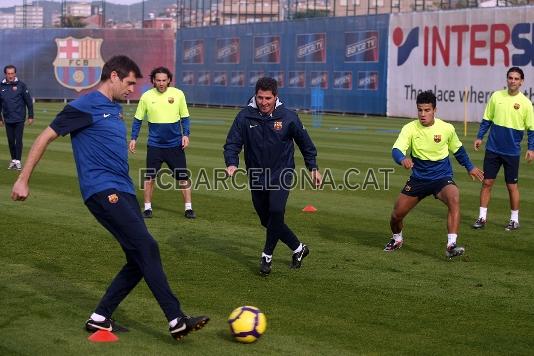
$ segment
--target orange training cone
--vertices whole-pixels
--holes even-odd
[[[301,210],[304,212],[315,212],[318,210],[312,205],[308,205],[306,206]]]
[[[89,340],[93,342],[113,342],[118,341],[119,338],[115,335],[109,331],[103,330],[98,330],[88,337]]]

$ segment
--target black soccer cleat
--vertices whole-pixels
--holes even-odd
[[[152,218],[152,212],[153,214],[152,209],[147,209],[143,211],[143,217],[146,218]]]
[[[196,218],[196,214],[195,214],[194,210],[190,209],[186,210],[185,210],[184,214],[185,218],[190,219],[194,219]]]
[[[516,221],[512,220],[511,219],[505,228],[505,231],[511,231],[519,229],[519,223]]]
[[[392,252],[393,251],[401,248],[403,244],[403,240],[396,240],[392,238],[384,248],[384,251],[388,252]]]
[[[447,247],[446,252],[446,257],[450,259],[451,259],[454,257],[460,256],[464,254],[465,250],[465,248],[460,246],[458,246],[454,243]]]
[[[290,264],[290,268],[297,269],[301,267],[302,260],[307,256],[309,255],[309,249],[307,245],[303,244],[302,249],[301,251],[297,253],[293,253],[292,258],[292,263]]]
[[[268,262],[266,257],[262,257],[260,261],[260,274],[264,276],[266,276],[270,274],[271,270],[272,260]]]
[[[180,318],[177,324],[173,327],[169,329],[171,335],[174,339],[179,340],[186,336],[192,331],[201,330],[208,322],[210,317],[205,316],[193,317],[187,316],[183,316],[185,317]]]
[[[480,229],[485,227],[486,223],[486,220],[484,218],[480,217],[479,217],[472,226],[472,228],[476,229]]]
[[[92,319],[88,319],[85,324],[85,329],[89,332],[95,332],[101,330],[112,332],[128,332],[129,330],[125,327],[119,325],[112,319],[108,319],[107,317],[104,321],[100,322],[96,321]]]

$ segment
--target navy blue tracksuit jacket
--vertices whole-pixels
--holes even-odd
[[[251,170],[260,169],[270,169],[270,183],[275,185],[279,184],[280,173],[287,169],[295,167],[294,158],[294,141],[298,146],[304,158],[306,167],[310,170],[318,168],[316,161],[317,150],[301,121],[296,113],[286,108],[281,102],[277,101],[276,107],[271,116],[263,116],[257,107],[253,98],[248,106],[238,113],[228,134],[224,150],[224,155],[226,166],[239,166],[239,154],[243,146],[245,162],[250,177]]]
[[[26,85],[16,78],[15,81],[9,83],[4,79],[0,84],[0,111],[2,115],[5,123],[13,123],[24,122],[26,119],[26,108],[28,108],[28,117],[33,117],[34,115],[32,98]]]

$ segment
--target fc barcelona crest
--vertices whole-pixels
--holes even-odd
[[[434,135],[434,142],[437,143],[441,142],[441,135]]]
[[[57,55],[53,63],[56,80],[63,86],[67,88],[76,90],[78,92],[92,87],[98,84],[104,63],[101,53],[101,46],[104,39],[97,39],[90,37],[86,37],[79,39],[70,36],[65,38],[56,38],[57,50]]]
[[[274,123],[274,127],[273,125],[274,130],[278,131],[282,129],[283,125],[282,127],[282,121],[275,121]]]
[[[168,97],[168,102],[171,104],[175,103],[174,102],[174,98],[172,97]]]
[[[112,195],[108,195],[108,199],[109,203],[114,204],[116,204],[118,202],[119,198],[117,194],[110,194]]]

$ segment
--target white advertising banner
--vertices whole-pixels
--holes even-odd
[[[481,121],[486,104],[492,92],[506,87],[506,71],[513,66],[518,66],[524,71],[525,79],[521,89],[530,100],[534,101],[534,6],[520,7],[395,14],[390,15],[388,57],[387,116],[416,117],[415,99],[418,93],[425,90],[431,90],[437,95],[437,116],[447,121]]]

